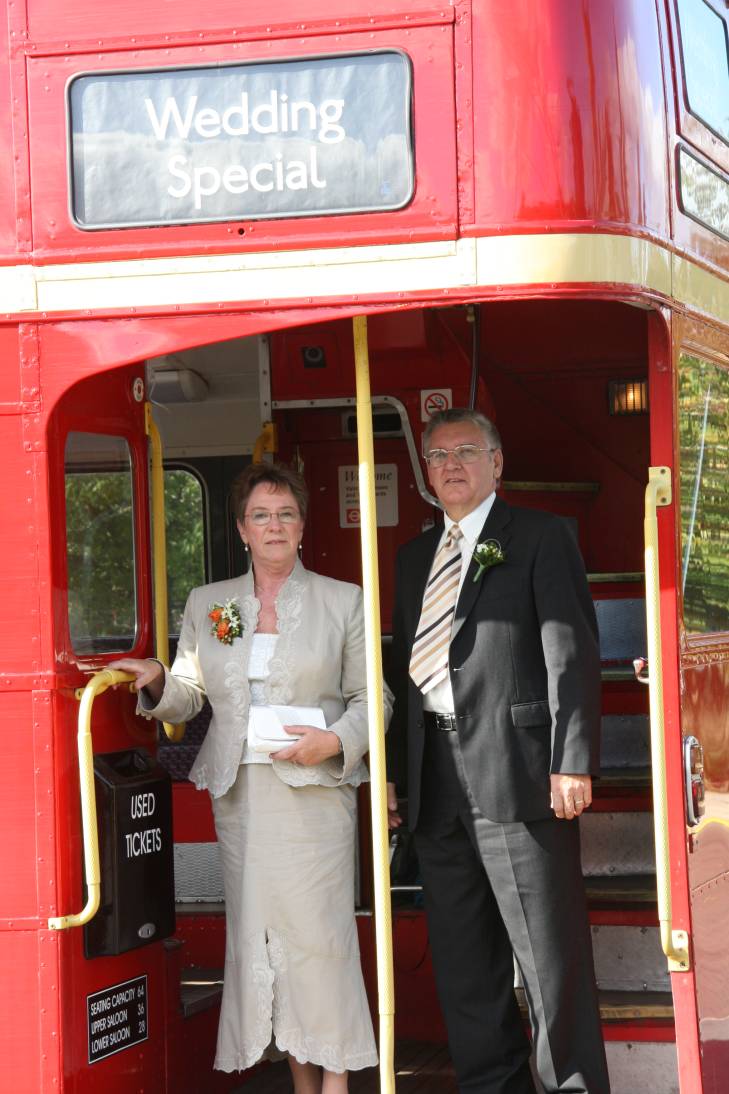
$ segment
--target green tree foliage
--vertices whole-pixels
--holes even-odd
[[[136,627],[133,522],[130,474],[116,471],[69,472],[66,477],[66,503],[69,621],[74,650],[84,653],[107,649],[128,649],[133,644]]]
[[[168,601],[169,630],[172,635],[179,632],[187,596],[192,588],[205,582],[204,515],[201,485],[194,475],[184,469],[173,469],[165,471],[165,500],[167,539]]]
[[[729,371],[693,355],[681,354],[679,373],[680,496],[682,539],[683,613],[686,629],[693,633],[713,633],[729,630]]]
[[[130,470],[69,471],[66,476],[66,497],[69,619],[73,648],[80,653],[130,649],[135,642],[136,616],[132,483]],[[190,472],[174,469],[165,472],[165,497],[167,541],[168,599],[170,633],[178,634],[189,589],[205,581],[204,527],[202,490],[198,481]]]

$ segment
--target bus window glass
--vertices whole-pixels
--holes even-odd
[[[708,168],[682,148],[679,151],[679,173],[681,202],[684,212],[705,226],[729,239],[729,182],[718,174]]]
[[[136,633],[136,613],[133,504],[131,456],[127,442],[122,438],[108,435],[72,432],[68,435],[65,447],[65,482],[69,628],[73,649],[79,654],[128,651],[134,646]]]
[[[684,353],[680,357],[679,383],[680,494],[681,504],[683,612],[687,632],[697,634],[715,633],[729,630],[729,448],[726,430],[729,419],[729,371],[690,354]]]
[[[729,143],[729,56],[726,27],[721,16],[708,5],[705,0],[679,0],[678,5],[684,69],[689,110]]]
[[[205,508],[203,490],[200,480],[189,470],[180,468],[167,468],[165,472],[165,510],[167,537],[168,601],[168,614],[169,634],[179,635],[186,599],[191,589],[204,583],[206,579],[205,556]]]

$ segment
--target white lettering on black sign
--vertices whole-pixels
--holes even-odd
[[[91,1065],[108,1056],[146,1040],[149,1034],[148,1018],[147,979],[146,975],[102,990],[87,997],[88,1047],[88,1060]]]
[[[408,58],[395,50],[361,54],[196,68],[83,75],[72,81],[69,92],[74,214],[79,227],[97,228],[399,209],[410,201],[414,187],[411,126],[411,76]]]
[[[160,827],[150,827],[145,829],[132,831],[125,834],[125,847],[127,859],[136,858],[140,856],[160,852],[162,848],[162,833]],[[154,816],[156,808],[156,799],[153,791],[134,794],[131,799],[130,813],[132,820],[136,820]]]

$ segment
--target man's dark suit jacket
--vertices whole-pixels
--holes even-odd
[[[478,567],[472,559],[458,601],[450,652],[450,672],[460,746],[471,792],[484,817],[497,822],[530,821],[551,816],[549,773],[593,774],[599,771],[600,665],[596,618],[581,556],[570,527],[563,519],[544,512],[512,507],[497,496],[478,540],[496,539],[506,558],[473,581]],[[398,555],[390,680],[395,696],[395,710],[387,738],[389,779],[402,784],[407,778],[409,827],[415,829],[419,810],[424,741],[423,696],[408,675],[408,662],[422,606],[424,589],[442,532],[440,525],[403,546]]]

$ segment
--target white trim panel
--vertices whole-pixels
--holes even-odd
[[[574,233],[563,234],[491,236],[477,239],[477,285],[494,285],[589,283],[624,283],[671,295],[671,268],[669,251],[649,241],[629,236],[601,234]]]
[[[675,297],[689,308],[718,319],[724,324],[729,325],[729,284],[691,261],[675,255],[672,258],[673,285]]]
[[[113,263],[81,263],[37,268],[38,306],[43,311],[77,310],[82,298],[83,307],[102,310],[131,307],[188,305],[341,296],[464,287],[475,284],[475,242],[468,239],[455,242],[327,249],[257,254],[122,261]]]
[[[60,312],[182,306],[285,300],[308,302],[315,298],[339,298],[482,287],[582,284],[629,285],[663,294],[729,324],[729,285],[726,280],[648,240],[612,234],[567,233],[495,236],[441,242],[228,255],[70,263],[35,267],[27,265],[0,267],[0,310],[7,313]]]
[[[38,270],[28,265],[15,265],[17,266],[0,267],[0,310],[11,313],[19,313],[39,310],[36,287]]]

